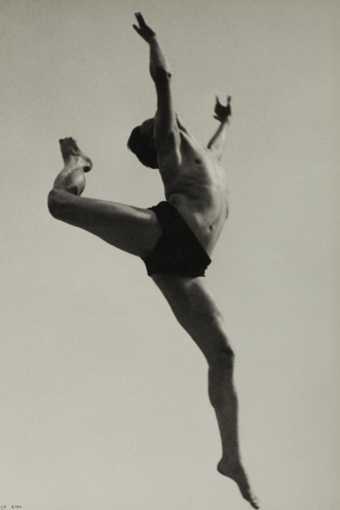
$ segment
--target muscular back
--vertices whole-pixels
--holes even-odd
[[[180,213],[209,254],[211,253],[220,235],[228,213],[227,187],[225,173],[213,151],[202,147],[185,129],[179,122],[177,132],[171,134],[171,139],[167,145],[158,151],[159,168],[164,185],[166,198]]]

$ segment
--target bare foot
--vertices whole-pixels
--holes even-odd
[[[258,509],[260,508],[258,503],[255,497],[252,493],[248,479],[244,469],[241,464],[237,464],[232,466],[226,459],[222,458],[218,464],[217,469],[221,474],[230,478],[236,482],[244,499],[248,501],[253,508]]]
[[[59,140],[60,148],[64,162],[64,167],[57,176],[54,182],[54,189],[63,189],[71,193],[79,196],[84,190],[86,185],[85,172],[91,171],[92,165],[92,161],[81,151],[73,138],[65,138]]]
[[[65,165],[69,170],[77,168],[82,168],[86,173],[92,169],[92,163],[91,159],[84,154],[79,148],[76,142],[73,138],[69,137],[67,138],[59,139],[60,148]]]

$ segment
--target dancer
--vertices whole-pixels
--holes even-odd
[[[93,168],[91,160],[84,155],[72,138],[65,138],[59,141],[65,165],[48,196],[48,207],[53,217],[92,233],[114,246],[138,257],[144,261],[148,275],[152,278],[168,302],[179,323],[191,337],[205,356],[208,366],[208,392],[210,401],[215,411],[222,444],[222,457],[217,466],[218,471],[236,482],[244,498],[255,508],[259,508],[251,489],[241,460],[238,433],[238,403],[233,380],[234,354],[226,333],[223,318],[214,301],[205,288],[203,277],[228,215],[226,176],[221,161],[227,128],[231,114],[231,98],[224,104],[216,97],[214,113],[219,126],[206,147],[201,146],[183,126],[174,109],[171,87],[172,76],[155,33],[146,23],[142,15],[137,12],[134,28],[150,48],[150,73],[156,89],[157,109],[155,116],[133,129],[128,141],[128,146],[144,166],[158,170],[163,182],[166,200],[153,207],[146,209],[81,196],[85,186],[85,173]]]

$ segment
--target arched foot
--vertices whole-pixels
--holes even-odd
[[[243,497],[253,508],[258,509],[260,508],[255,496],[252,493],[248,479],[245,470],[241,464],[232,465],[226,460],[222,458],[217,467],[218,472],[223,475],[227,477],[232,479],[238,486]]]
[[[64,167],[56,177],[53,187],[57,189],[62,189],[79,196],[84,190],[86,185],[85,172],[91,171],[92,165],[92,160],[82,152],[73,138],[64,138],[59,140],[60,148],[64,162]]]
[[[92,163],[91,159],[84,154],[79,148],[75,140],[71,137],[67,137],[59,140],[60,148],[65,165],[69,169],[82,168],[86,173],[92,169]]]

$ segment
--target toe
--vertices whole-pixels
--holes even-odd
[[[71,137],[67,137],[59,140],[60,149],[64,160],[69,158],[72,155],[77,155],[81,152],[80,151],[75,140]]]

